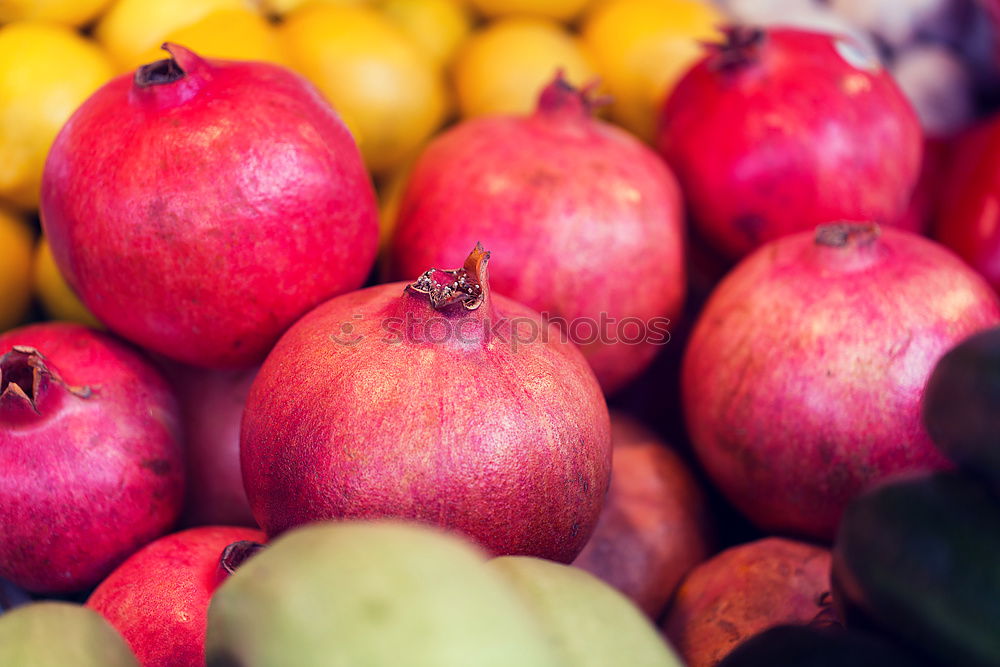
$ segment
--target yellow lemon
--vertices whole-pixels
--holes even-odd
[[[99,47],[68,27],[52,23],[24,21],[12,23],[0,28],[0,198],[26,209],[38,208],[41,177],[46,155],[58,131],[77,107],[114,74],[112,64]]]
[[[604,87],[613,97],[611,112],[616,121],[647,141],[653,138],[657,114],[662,103],[676,82],[703,53],[701,42],[720,39],[718,29],[724,22],[724,17],[705,0],[610,0],[600,5],[587,17],[583,26],[583,40],[601,75]]]
[[[246,9],[237,8],[218,10],[191,24],[172,31],[164,37],[164,41],[180,44],[205,57],[222,59],[264,61],[285,65],[290,64],[273,26],[259,13]],[[168,57],[158,44],[147,51],[139,60],[145,63]]]
[[[580,87],[597,76],[577,39],[558,23],[544,19],[517,17],[495,21],[469,38],[454,61],[454,80],[459,108],[464,117],[508,113],[526,113],[534,110],[540,90],[553,79],[557,70],[562,67],[569,82]]]
[[[379,7],[384,14],[423,49],[436,63],[443,66],[450,63],[456,51],[471,29],[471,18],[467,9],[459,0],[384,0]]]
[[[254,6],[250,0],[116,0],[96,26],[95,36],[111,55],[121,71],[130,71],[149,61],[144,60],[149,50],[157,48],[171,32],[199,21],[212,12],[222,9],[236,9]],[[162,58],[157,55],[154,60]]]
[[[549,18],[562,21],[568,21],[576,18],[593,0],[470,0],[470,4],[490,18],[513,15],[525,15]]]
[[[95,316],[83,305],[64,279],[55,262],[48,241],[43,237],[36,245],[32,281],[34,290],[46,313],[54,320],[75,322],[94,327],[101,326]]]
[[[0,332],[10,329],[21,323],[25,316],[30,303],[31,293],[32,234],[26,223],[10,211],[0,209]]]
[[[441,72],[426,55],[383,15],[371,8],[312,5],[289,14],[279,30],[293,65],[316,85],[343,117],[354,133],[366,163],[371,170],[382,173],[404,162],[441,124],[447,106],[446,90]]]
[[[109,0],[0,0],[0,23],[6,23],[21,20],[41,20],[54,22],[72,26],[81,26],[93,19],[109,4]]]

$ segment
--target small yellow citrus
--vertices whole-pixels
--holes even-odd
[[[0,208],[0,333],[20,324],[26,315],[31,296],[32,233],[26,223],[12,212]]]
[[[458,0],[384,0],[379,7],[384,14],[423,49],[437,64],[444,66],[450,63],[456,51],[471,30],[471,17],[465,6]]]
[[[88,96],[113,76],[113,68],[110,61],[97,45],[65,26],[46,22],[25,21],[12,23],[0,28],[0,198],[26,209],[38,208],[41,177],[46,156],[55,136],[72,113]]]
[[[354,133],[368,168],[379,173],[392,169],[401,163],[436,130],[443,120],[447,104],[447,94],[442,74],[429,58],[383,15],[368,7],[342,7],[330,5],[311,5],[290,13],[279,31],[294,67],[313,82],[343,117]]]
[[[655,130],[656,117],[662,102],[676,82],[703,53],[701,42],[718,40],[721,36],[717,30],[724,22],[724,17],[706,0],[609,0],[595,8],[586,19],[583,28],[583,40],[600,73],[606,89],[614,99],[611,110],[615,120],[645,140],[651,140]]]
[[[0,0],[0,23],[5,23],[22,20],[40,20],[54,22],[76,27],[86,24],[93,19],[109,4],[109,0]]]
[[[562,67],[569,82],[579,87],[597,77],[578,40],[559,24],[545,19],[518,17],[497,20],[471,36],[457,55],[454,64],[454,79],[459,108],[464,118],[488,114],[527,113],[534,109],[541,89],[554,79],[556,71]]]
[[[569,21],[576,18],[593,0],[469,0],[471,4],[482,13],[491,18],[515,15],[523,15],[547,18],[563,21]]]
[[[333,5],[348,6],[371,5],[373,0],[259,0],[259,6],[265,13],[278,16],[283,16],[292,11],[308,5],[327,4]]]
[[[121,71],[130,71],[147,62],[144,58],[150,49],[158,48],[170,32],[197,22],[212,12],[222,9],[236,9],[255,6],[251,0],[116,0],[97,24],[95,31],[96,38],[109,52]]]
[[[203,57],[224,59],[261,61],[289,65],[288,59],[274,28],[261,14],[247,9],[238,8],[217,10],[191,24],[172,31],[164,37],[164,41],[180,44],[194,51]],[[140,60],[144,62],[151,62],[168,57],[158,44],[146,51]]]
[[[32,279],[34,290],[47,314],[54,320],[75,322],[94,327],[101,326],[95,316],[83,305],[64,279],[55,262],[48,241],[43,237],[36,246]]]

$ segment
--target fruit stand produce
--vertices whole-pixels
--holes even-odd
[[[750,665],[1000,667],[1000,0],[0,0],[0,667],[235,667],[745,667]]]

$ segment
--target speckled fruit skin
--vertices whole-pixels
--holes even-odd
[[[611,417],[613,460],[611,483],[606,501],[593,536],[572,565],[592,573],[621,591],[648,615],[655,618],[663,609],[677,585],[686,573],[709,555],[711,548],[711,518],[702,492],[687,466],[677,454],[642,426],[625,415],[612,412]]]
[[[680,194],[675,177],[655,153],[625,131],[592,118],[587,92],[575,91],[558,78],[541,93],[537,110],[529,116],[496,116],[465,121],[434,140],[416,162],[404,195],[390,251],[390,269],[395,280],[411,280],[431,266],[448,266],[478,240],[494,252],[496,259],[490,268],[494,290],[549,316],[564,318],[567,323],[588,320],[570,331],[608,394],[641,373],[666,339],[653,330],[645,340],[641,328],[652,329],[651,318],[679,316],[685,289],[683,253],[683,217]],[[604,343],[596,334],[603,316],[612,321]],[[621,330],[617,324],[628,318],[637,318]]]
[[[771,537],[730,548],[698,566],[686,577],[678,590],[664,623],[666,635],[690,667],[712,667],[741,642],[771,627],[784,624],[806,624],[829,611],[824,607],[830,587],[831,554],[827,549],[788,539]]]
[[[947,466],[924,430],[920,410],[925,383],[939,357],[965,336],[1000,322],[998,299],[983,280],[944,247],[914,234],[872,225],[831,225],[771,242],[742,261],[716,288],[697,322],[682,364],[682,389],[686,420],[696,452],[716,484],[736,506],[763,529],[831,540],[845,504],[872,483],[897,472]]]
[[[227,546],[237,541],[265,542],[264,534],[257,530],[237,527],[208,526],[191,529],[163,537],[134,554],[105,579],[91,594],[86,605],[106,618],[122,635],[135,653],[143,667],[202,667],[205,663],[205,642],[208,606],[212,595],[228,574],[220,566],[220,557]]]
[[[338,116],[303,78],[281,67],[264,63],[207,61],[179,46],[169,46],[185,76],[175,82],[142,87],[125,75],[106,84],[80,107],[59,134],[47,159],[43,180],[41,215],[58,266],[89,309],[113,331],[142,346],[179,361],[200,366],[238,367],[260,362],[283,331],[308,310],[332,296],[361,286],[373,264],[377,241],[377,211],[373,189],[350,134]]]
[[[426,295],[404,290],[406,282],[382,285],[335,298],[303,318],[284,335],[265,362],[250,392],[242,425],[241,460],[246,492],[257,523],[272,537],[299,524],[324,519],[390,517],[415,520],[464,533],[495,555],[531,555],[569,563],[583,548],[597,520],[609,481],[611,454],[608,413],[600,388],[582,355],[534,311],[488,291],[484,262],[469,275],[478,275],[486,297],[479,308],[433,310]]]
[[[35,396],[38,413],[10,391],[2,392],[0,403],[0,575],[35,593],[55,594],[81,591],[94,585],[137,549],[167,531],[177,518],[182,504],[184,469],[178,405],[166,382],[139,354],[110,335],[72,324],[48,323],[13,330],[0,336],[0,358],[9,353],[14,345],[31,346],[43,355],[47,366],[72,387],[90,387],[90,397],[77,396],[51,380]]]
[[[923,133],[915,113],[886,70],[848,38],[788,29],[769,29],[757,43],[752,28],[732,28],[726,45],[709,47],[709,52],[679,83],[663,106],[656,146],[676,172],[696,228],[721,251],[738,258],[767,241],[837,220],[872,220],[881,224],[920,224],[918,219],[904,217],[921,168]]]
[[[953,250],[984,276],[996,291],[1000,291],[1000,120],[995,119],[987,124],[976,128],[956,142],[939,205],[934,232],[934,237]]]

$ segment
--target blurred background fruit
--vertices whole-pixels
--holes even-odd
[[[0,24],[21,20],[39,20],[65,24],[71,26],[81,26],[93,19],[109,4],[110,0],[4,0],[0,5]]]
[[[719,27],[725,20],[724,15],[707,2],[700,0],[605,0],[586,17],[582,29],[583,42],[603,81],[605,90],[613,96],[612,116],[619,123],[646,141],[652,141],[659,107],[677,80],[703,53],[701,42],[720,38]]]
[[[279,30],[293,65],[320,89],[352,130],[367,165],[373,172],[384,172],[401,164],[442,124],[447,106],[447,91],[440,68],[404,32],[380,13],[371,8],[310,5],[290,13]]]
[[[162,41],[180,44],[199,53],[202,57],[226,59],[252,60],[270,62],[288,66],[289,61],[275,29],[263,16],[256,12],[245,8],[229,8],[214,11],[190,24],[172,30],[163,37]],[[137,62],[145,64],[169,57],[161,48],[162,44],[158,43],[136,58]]]
[[[378,7],[390,21],[394,23],[428,54],[434,62],[441,66],[450,64],[458,48],[472,29],[472,17],[462,0],[382,0]]]
[[[172,31],[195,23],[216,10],[252,7],[252,0],[116,0],[97,24],[94,33],[96,38],[110,54],[120,72],[128,72],[147,62],[145,58],[149,51],[158,47]]]
[[[278,16],[282,16],[305,5],[319,5],[324,4],[342,6],[354,6],[369,5],[373,4],[374,0],[257,0],[257,3],[262,10],[267,13]]]
[[[42,172],[47,153],[58,131],[76,108],[95,90],[113,76],[113,65],[98,46],[69,27],[40,21],[22,21],[0,26],[0,157],[0,198],[25,209],[38,208]]]
[[[557,70],[561,69],[570,84],[581,87],[593,80],[596,73],[579,40],[562,25],[553,21],[540,18],[516,17],[497,20],[474,32],[456,56],[454,68],[454,82],[459,110],[463,117],[497,114],[528,113],[534,109],[541,89],[551,81]]]
[[[41,303],[47,315],[54,320],[69,321],[97,328],[102,326],[95,316],[84,306],[65,280],[54,261],[47,239],[43,237],[38,242],[35,251],[32,282],[35,294]]]
[[[594,0],[468,0],[471,5],[488,17],[492,18],[515,15],[524,15],[542,17],[567,22],[573,20],[589,5],[593,4]]]
[[[33,235],[28,225],[16,214],[0,207],[0,333],[21,323],[26,315],[30,303]]]
[[[81,606],[64,602],[47,601],[26,605],[0,617],[0,664],[39,667],[56,667],[60,665],[72,665],[76,667],[139,667],[139,663],[122,637],[97,613]]]

